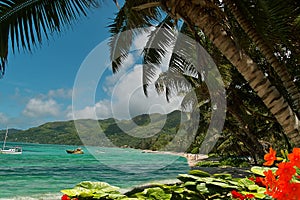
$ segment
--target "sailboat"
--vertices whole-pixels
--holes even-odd
[[[6,146],[6,141],[8,134],[8,127],[6,130],[5,138],[4,140],[2,149],[0,149],[0,153],[3,154],[22,154],[22,147],[17,146],[13,147],[10,147]]]

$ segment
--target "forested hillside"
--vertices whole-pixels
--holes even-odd
[[[147,114],[140,115],[135,117],[131,120],[119,120],[111,118],[102,120],[97,120],[99,124],[106,136],[115,146],[126,146],[135,148],[156,150],[161,148],[171,141],[180,123],[181,117],[181,111],[174,111],[168,115],[156,114],[151,114],[151,116]],[[35,127],[25,130],[10,129],[7,141],[31,143],[50,144],[84,145],[83,144],[80,137],[85,137],[82,133],[78,135],[74,121],[67,121],[49,122],[37,127]],[[100,128],[90,126],[86,126],[86,130],[88,139],[84,140],[86,145],[96,145],[94,138],[96,138]],[[156,134],[148,136],[147,131],[151,129],[152,133],[154,128],[160,127],[159,124],[163,124],[162,129],[155,130]],[[86,124],[94,124],[95,120],[81,120]],[[1,130],[0,133],[1,140],[4,138],[5,130]],[[127,132],[131,132],[130,136]]]

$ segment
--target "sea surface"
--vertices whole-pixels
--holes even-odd
[[[81,146],[85,153],[81,155],[67,154],[65,150],[77,148],[77,146],[59,145],[31,144],[9,143],[6,145],[18,145],[23,147],[23,155],[10,155],[0,154],[0,200],[55,200],[59,200],[62,194],[59,190],[72,188],[78,183],[82,181],[97,181],[106,182],[112,185],[120,187],[122,189],[127,189],[142,184],[164,180],[175,179],[178,174],[187,172],[189,168],[186,159],[173,155],[166,155],[147,153],[142,153],[142,150],[95,147],[85,147]]]

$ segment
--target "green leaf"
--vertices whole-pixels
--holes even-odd
[[[196,189],[202,193],[209,193],[209,192],[208,188],[207,188],[205,183],[201,183],[197,185],[196,188]]]
[[[254,184],[255,185],[249,185],[248,188],[250,190],[256,190],[260,187],[259,186]]]
[[[191,175],[193,175],[201,177],[209,177],[212,175],[207,172],[200,170],[190,170],[189,173]]]
[[[261,176],[265,176],[264,173],[265,171],[272,170],[274,172],[279,168],[273,167],[274,168],[267,167],[263,167],[255,166],[251,168],[251,172],[253,172],[253,173]]]
[[[109,190],[114,191],[118,190],[120,188],[113,186],[110,185],[110,184],[103,182],[95,182],[86,181],[82,182],[76,185],[79,187],[81,187],[89,189],[104,189],[109,188]]]
[[[254,198],[263,199],[267,196],[263,193],[254,193],[250,192],[252,193],[243,191],[241,192],[243,195],[252,194],[256,197]]]
[[[228,179],[232,179],[232,175],[230,174],[213,174],[214,177],[219,178]]]
[[[61,190],[61,192],[68,195],[69,196],[73,196],[71,197],[75,196],[78,196],[84,193],[89,193],[90,191],[90,190],[80,187],[76,187],[72,189],[69,189]]]
[[[238,189],[238,186],[230,185],[225,183],[219,182],[211,182],[206,184],[209,184],[222,187],[223,188],[227,188]]]
[[[248,188],[249,186],[254,185],[255,185],[255,183],[247,178],[243,178],[241,179],[237,182],[241,185],[239,186],[244,186]]]
[[[156,188],[150,188],[145,190],[144,193],[146,197],[149,197],[146,199],[153,200],[151,199],[156,200],[167,200],[171,199],[172,195],[170,194],[166,194],[164,190],[158,187],[154,187]]]
[[[179,174],[177,178],[181,181],[184,182],[191,181],[195,181],[200,178],[198,177],[193,175],[185,174]]]

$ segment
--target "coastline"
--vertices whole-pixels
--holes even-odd
[[[174,155],[186,158],[189,166],[190,168],[195,167],[195,166],[198,162],[208,158],[208,155],[202,154],[195,154],[180,152],[164,151],[160,151],[146,150],[142,150],[142,153],[148,153],[163,154]]]

